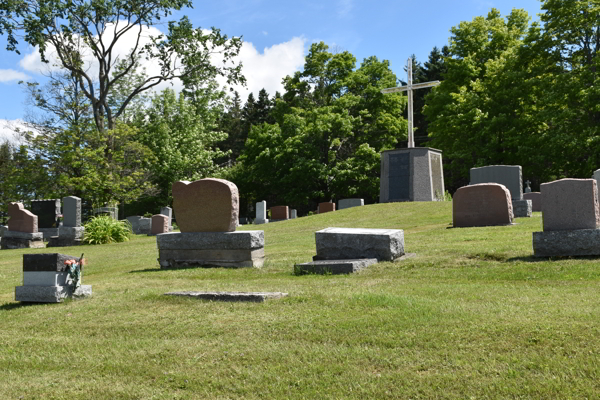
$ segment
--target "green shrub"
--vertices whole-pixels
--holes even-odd
[[[132,231],[131,224],[127,221],[118,221],[108,216],[98,216],[89,220],[85,225],[85,231],[83,243],[88,244],[102,244],[128,241]]]

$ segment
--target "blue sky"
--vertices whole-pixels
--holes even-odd
[[[463,21],[469,21],[478,16],[487,14],[492,7],[499,9],[504,17],[514,8],[524,8],[535,20],[541,11],[540,0],[426,0],[417,1],[399,0],[304,0],[300,1],[278,0],[221,0],[216,2],[195,2],[195,7],[175,14],[176,18],[187,14],[195,26],[204,28],[217,27],[230,36],[242,36],[245,43],[241,55],[249,87],[240,89],[244,101],[250,91],[257,93],[263,86],[273,95],[276,90],[281,90],[281,78],[302,68],[304,57],[311,43],[321,41],[337,49],[350,51],[360,61],[373,55],[390,61],[392,69],[400,79],[406,80],[404,69],[407,58],[414,53],[420,62],[425,62],[434,46],[442,47],[448,43],[451,28]],[[7,126],[16,126],[27,114],[26,98],[17,82],[22,79],[43,81],[43,76],[38,73],[39,61],[34,50],[22,46],[20,56],[5,50],[6,41],[2,36],[0,43],[0,136],[8,134]]]

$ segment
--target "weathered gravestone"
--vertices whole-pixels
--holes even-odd
[[[172,217],[173,219],[172,208],[167,206],[161,208],[160,214],[165,215],[168,217],[168,231],[172,231]]]
[[[381,152],[380,203],[408,201],[443,201],[445,192],[442,163],[442,154],[440,150],[429,148],[406,148]]]
[[[2,249],[39,248],[45,247],[43,240],[43,234],[38,231],[38,217],[29,211],[24,209],[23,204],[13,202],[8,205],[8,212],[9,216],[8,225],[8,230],[5,231],[0,245]]]
[[[296,219],[297,217],[297,210],[295,209],[290,209],[290,219]]]
[[[592,178],[596,180],[597,186],[598,187],[600,187],[600,186],[597,185],[600,185],[600,169],[594,171]]]
[[[513,217],[512,204],[509,190],[503,185],[495,183],[485,183],[461,187],[456,192],[453,198],[453,227],[475,227],[486,226],[507,225],[513,223]]]
[[[79,258],[56,253],[44,253],[40,254],[23,254],[23,286],[17,286],[15,289],[15,300],[23,302],[48,302],[52,303],[61,302],[68,297],[79,298],[91,296],[92,292],[92,285],[82,285],[82,277],[83,267]],[[71,262],[75,262],[79,265],[71,269]]]
[[[596,179],[562,179],[548,183],[541,184],[543,232],[533,232],[533,246],[534,256],[546,257],[553,256],[596,256],[600,254],[600,217]]]
[[[483,167],[471,168],[470,173],[470,183],[474,185],[482,183],[497,183],[505,186],[510,192],[514,217],[531,217],[532,208],[531,201],[523,199],[523,193],[522,170],[520,165],[493,165]]]
[[[101,207],[94,210],[94,214],[98,215],[99,214],[103,214],[107,215],[116,220],[118,219],[118,208],[116,207]]]
[[[48,247],[55,247],[76,246],[81,244],[85,232],[85,228],[81,226],[81,199],[75,196],[63,197],[63,224],[57,229],[57,235],[49,237]]]
[[[310,273],[321,274],[326,273],[337,274],[357,272],[379,261],[396,261],[404,255],[404,239],[403,230],[391,229],[335,228],[331,227],[315,232],[316,252],[312,262],[296,264],[294,270],[296,274]]]
[[[323,202],[318,204],[318,213],[321,214],[323,213],[336,211],[335,203],[331,202]]]
[[[358,198],[354,198],[350,199],[342,199],[338,201],[338,210],[340,210],[353,207],[363,206],[364,204],[364,199]]]
[[[169,232],[169,216],[161,214],[157,214],[152,217],[151,222],[151,232],[147,235],[154,236],[160,234]]]
[[[271,222],[273,222],[285,220],[289,219],[289,207],[287,206],[275,206],[270,208],[271,214]]]
[[[270,221],[267,217],[267,212],[266,201],[262,200],[264,201],[258,202],[256,204],[256,217],[254,223],[255,224],[262,224],[267,223]]]
[[[162,268],[173,268],[187,266],[261,267],[264,262],[264,231],[235,231],[238,222],[239,206],[238,190],[234,183],[225,180],[208,178],[193,182],[177,182],[173,184],[173,202],[181,232],[164,233],[157,235],[157,243],[159,251],[159,263]]]
[[[125,219],[131,224],[133,234],[138,234],[147,235],[151,233],[152,219],[150,218],[139,216],[130,216]]]
[[[531,200],[532,204],[532,211],[534,212],[538,212],[542,211],[541,204],[541,192],[531,192],[527,193],[524,193],[522,197],[526,200]]]

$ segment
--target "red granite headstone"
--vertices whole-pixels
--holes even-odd
[[[287,206],[275,206],[270,208],[271,214],[271,220],[285,220],[289,219],[289,207]]]
[[[239,212],[239,198],[237,186],[230,181],[219,179],[207,178],[193,182],[183,181],[175,182],[172,187],[173,201],[173,206],[178,226],[182,232],[234,232],[238,224]]]
[[[504,225],[511,224],[514,218],[513,216],[511,195],[509,190],[504,185],[493,183],[484,183],[480,184],[472,185],[462,187],[457,190],[453,198],[453,227],[468,227],[487,226]]]
[[[154,235],[164,233],[169,233],[169,217],[161,214],[157,214],[152,216],[151,227],[151,234]]]
[[[321,202],[323,203],[319,203],[318,210],[319,214],[320,214],[337,210],[336,209],[336,207],[335,203],[331,202]]]
[[[600,218],[597,188],[595,179],[562,179],[557,181],[541,184],[543,231],[591,229],[598,229],[600,226]]]
[[[10,217],[8,221],[8,230],[13,231],[29,233],[38,233],[38,217],[29,211],[24,209],[24,204],[13,202],[8,205],[8,213]]]

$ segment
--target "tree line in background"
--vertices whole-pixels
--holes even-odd
[[[100,70],[97,79],[87,79],[76,47],[63,47],[69,57],[43,88],[36,83],[23,83],[34,111],[26,118],[33,133],[23,133],[20,147],[7,143],[0,145],[0,203],[4,210],[7,202],[77,195],[92,205],[121,202],[127,215],[157,212],[160,206],[171,204],[170,185],[177,180],[219,176],[234,181],[240,189],[242,213],[251,216],[254,202],[264,200],[273,205],[288,204],[303,213],[314,210],[319,202],[362,196],[368,203],[379,200],[380,151],[406,146],[406,97],[401,94],[381,94],[381,89],[406,83],[396,77],[385,60],[372,56],[359,63],[348,51],[332,51],[323,43],[312,44],[302,70],[283,79],[284,92],[270,96],[263,88],[256,97],[251,93],[244,103],[237,92],[230,96],[216,82],[218,75],[227,77],[230,83],[243,82],[240,65],[223,68],[214,67],[206,60],[216,48],[227,62],[237,55],[241,41],[228,39],[217,30],[209,34],[193,29],[185,18],[178,23],[171,23],[162,43],[157,37],[140,52]],[[600,86],[598,80],[600,29],[600,7],[592,0],[544,0],[541,20],[532,24],[525,10],[514,10],[504,18],[496,10],[453,27],[449,46],[434,48],[425,64],[413,59],[413,83],[442,80],[437,89],[414,91],[416,144],[443,150],[446,186],[451,192],[468,183],[469,168],[493,164],[522,165],[525,178],[533,181],[535,189],[540,183],[564,177],[589,177],[600,165],[598,125],[600,121]],[[185,6],[187,2],[163,2],[149,12],[141,1],[125,4],[115,1],[113,7],[127,7],[119,15],[129,15],[130,23],[157,23],[162,12]],[[12,20],[0,14],[0,33],[20,29],[43,32],[43,23],[19,26],[17,13]],[[169,89],[150,95],[148,89],[179,76],[184,86],[179,95]],[[162,60],[163,73],[152,76],[139,67],[142,56]],[[85,11],[114,24],[116,18],[110,6]],[[172,69],[171,56],[179,53],[194,69]],[[108,56],[101,45],[90,39],[100,65]],[[58,28],[65,35],[65,26],[54,26],[55,31],[45,32],[48,44]],[[69,25],[71,34],[85,35],[84,29]],[[33,44],[44,43],[44,35],[32,35]],[[61,8],[53,21],[66,17],[66,8]]]

